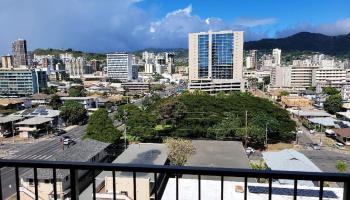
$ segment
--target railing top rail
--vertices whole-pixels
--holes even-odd
[[[47,168],[66,169],[89,170],[117,171],[136,172],[158,173],[179,174],[201,175],[216,176],[248,177],[257,178],[289,179],[304,180],[325,181],[346,182],[350,182],[350,173],[339,173],[317,172],[284,171],[266,170],[239,169],[237,168],[219,168],[205,167],[185,166],[153,165],[129,164],[104,163],[86,162],[75,162],[55,161],[33,160],[18,160],[0,159],[0,167],[9,167],[32,168]]]

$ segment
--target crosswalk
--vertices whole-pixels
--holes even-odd
[[[38,154],[40,155],[36,154],[32,154],[34,155],[23,155],[16,158],[18,159],[22,159],[35,160],[33,159],[38,160],[46,160],[50,159],[53,155],[44,155]]]

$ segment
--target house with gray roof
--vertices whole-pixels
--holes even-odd
[[[316,172],[322,172],[314,163],[303,154],[295,150],[291,149],[285,149],[285,150],[274,152],[265,152],[261,154],[263,154],[263,158],[269,169],[273,170],[290,171]],[[293,185],[295,181],[291,180],[283,179],[278,179],[280,180],[276,180],[276,183],[282,184]],[[298,185],[308,186],[312,186],[311,187],[315,185],[312,181],[308,181],[298,180]]]
[[[74,145],[64,150],[57,152],[57,154],[47,160],[56,161],[65,161],[88,162],[103,162],[107,156],[106,149],[110,144],[89,139],[84,139],[86,140],[79,141]],[[48,200],[53,197],[53,174],[52,169],[38,169],[38,175],[37,173],[38,183],[38,187],[39,195],[40,199],[44,200]],[[70,175],[69,170],[63,169],[57,169],[56,172],[57,194],[58,194],[57,199],[64,199],[70,192]],[[22,191],[21,195],[28,197],[32,196],[34,192],[34,174],[32,169],[21,176],[21,185]],[[78,176],[79,182],[84,182],[85,178],[91,172],[84,170],[78,170]],[[78,185],[84,185],[83,183]]]

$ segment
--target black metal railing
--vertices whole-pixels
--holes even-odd
[[[350,200],[350,174],[339,173],[309,172],[276,171],[268,170],[257,170],[243,169],[221,168],[197,167],[160,166],[152,165],[119,164],[82,162],[68,162],[48,161],[26,160],[8,160],[0,159],[0,168],[9,167],[14,169],[15,177],[15,192],[14,196],[19,200],[21,198],[20,193],[20,168],[33,169],[34,175],[34,189],[35,199],[39,199],[38,190],[38,169],[52,169],[53,181],[53,199],[57,199],[56,173],[58,169],[65,169],[69,170],[70,188],[70,198],[73,200],[79,200],[79,183],[78,170],[92,171],[93,177],[92,181],[93,187],[92,198],[96,200],[96,185],[95,172],[108,171],[112,172],[113,180],[113,195],[112,199],[116,200],[117,189],[116,186],[116,172],[131,172],[133,184],[133,199],[136,200],[137,180],[136,173],[149,173],[154,174],[154,184],[155,190],[154,199],[159,200],[161,196],[157,189],[160,185],[157,180],[157,175],[164,174],[168,177],[175,177],[176,188],[175,193],[176,199],[179,199],[179,180],[181,175],[194,175],[198,177],[198,199],[201,199],[201,191],[203,187],[201,185],[201,177],[206,176],[214,176],[219,177],[220,185],[220,199],[224,199],[224,177],[241,177],[244,181],[244,199],[248,200],[248,179],[253,178],[264,178],[268,180],[268,199],[273,199],[273,192],[272,181],[278,179],[285,179],[294,180],[293,193],[293,199],[296,200],[298,195],[298,181],[301,180],[315,181],[319,183],[319,192],[318,196],[320,200],[323,199],[325,182],[337,182],[344,183],[343,199]],[[0,197],[3,197],[4,186],[0,188]],[[3,178],[0,173],[0,187]]]

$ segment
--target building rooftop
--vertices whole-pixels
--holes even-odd
[[[186,200],[198,199],[198,181],[194,179],[184,179],[182,178],[178,180],[178,189],[179,199]],[[201,180],[201,199],[206,200],[221,199],[221,182],[216,180]],[[228,181],[227,182],[225,178],[223,191],[224,199],[236,200],[237,199],[244,199],[244,182]],[[268,193],[266,193],[268,190],[268,184],[248,183],[247,199],[260,200],[264,200],[268,199]],[[272,199],[284,200],[288,200],[293,199],[293,185],[289,186],[290,185],[277,185],[273,184],[272,193]],[[318,199],[319,187],[298,186],[298,200],[313,200]],[[175,178],[170,178],[167,184],[164,192],[162,196],[162,200],[176,200],[176,182]],[[341,200],[343,196],[343,188],[332,188],[324,188],[324,199]]]
[[[340,129],[334,129],[334,132],[338,135],[345,137],[350,137],[350,128],[342,128]]]
[[[90,139],[86,139],[79,141],[74,145],[64,150],[59,151],[52,157],[47,160],[54,161],[66,161],[85,162],[89,161],[92,157],[105,150],[110,144]],[[49,179],[53,177],[52,173],[52,169],[38,169],[38,179]],[[61,169],[57,169],[57,178],[61,179],[69,175],[69,170]],[[29,172],[23,175],[23,177],[29,178],[33,178],[33,171],[29,171]]]
[[[248,158],[241,142],[235,141],[226,141],[204,140],[193,140],[192,142],[196,150],[195,154],[190,157],[187,162],[185,166],[192,166],[213,167],[241,168],[250,169],[249,162]]]
[[[20,122],[16,123],[16,125],[38,125],[52,121],[53,121],[53,118],[37,117],[34,117],[27,119]]]
[[[23,99],[13,98],[0,98],[0,106],[4,106],[5,107],[12,104],[20,104],[24,102],[24,100]]]
[[[9,122],[14,122],[22,119],[25,118],[21,116],[17,116],[7,115],[9,116],[0,117],[0,124],[8,123]]]
[[[34,109],[28,109],[11,114],[13,116],[33,117],[53,118],[59,116],[60,112],[61,111],[57,110],[47,109],[47,108],[43,106],[40,106]]]
[[[302,110],[288,109],[289,111],[295,115],[302,117],[329,117],[332,115],[323,110],[309,109]]]
[[[314,118],[307,119],[311,122],[315,124],[319,124],[323,126],[329,127],[333,127],[337,126],[335,122],[339,121],[331,117],[316,117]]]
[[[226,141],[204,140],[193,140],[192,142],[196,150],[195,154],[191,156],[188,160],[185,165],[188,166],[212,167],[231,168],[237,168],[250,169],[249,161],[245,151],[241,142],[235,141]],[[220,177],[203,176],[202,179],[219,179]],[[183,177],[190,178],[197,178],[197,176],[187,175]],[[228,179],[233,180],[242,180],[239,178],[233,178],[227,177]]]
[[[61,97],[60,96],[61,100],[88,100],[96,98],[97,97]]]
[[[292,149],[286,149],[281,151],[275,152],[266,152],[262,153],[263,155],[264,160],[269,168],[272,170],[293,171],[317,172],[322,172],[316,165],[303,154],[296,151]],[[295,182],[292,180],[279,180],[277,181],[281,184],[291,184],[291,185]],[[312,182],[310,181],[301,181],[301,180],[297,183],[301,185],[313,186]]]
[[[123,164],[136,164],[157,165],[164,165],[167,163],[168,155],[168,150],[166,145],[164,144],[148,143],[141,143],[139,144],[133,144],[129,145],[127,149],[116,159],[112,162],[114,163]],[[145,173],[137,173],[137,177],[149,177],[152,182],[154,178],[153,174]],[[132,173],[128,172],[121,172],[116,174],[118,175],[116,176],[125,176],[127,177],[132,176]]]

